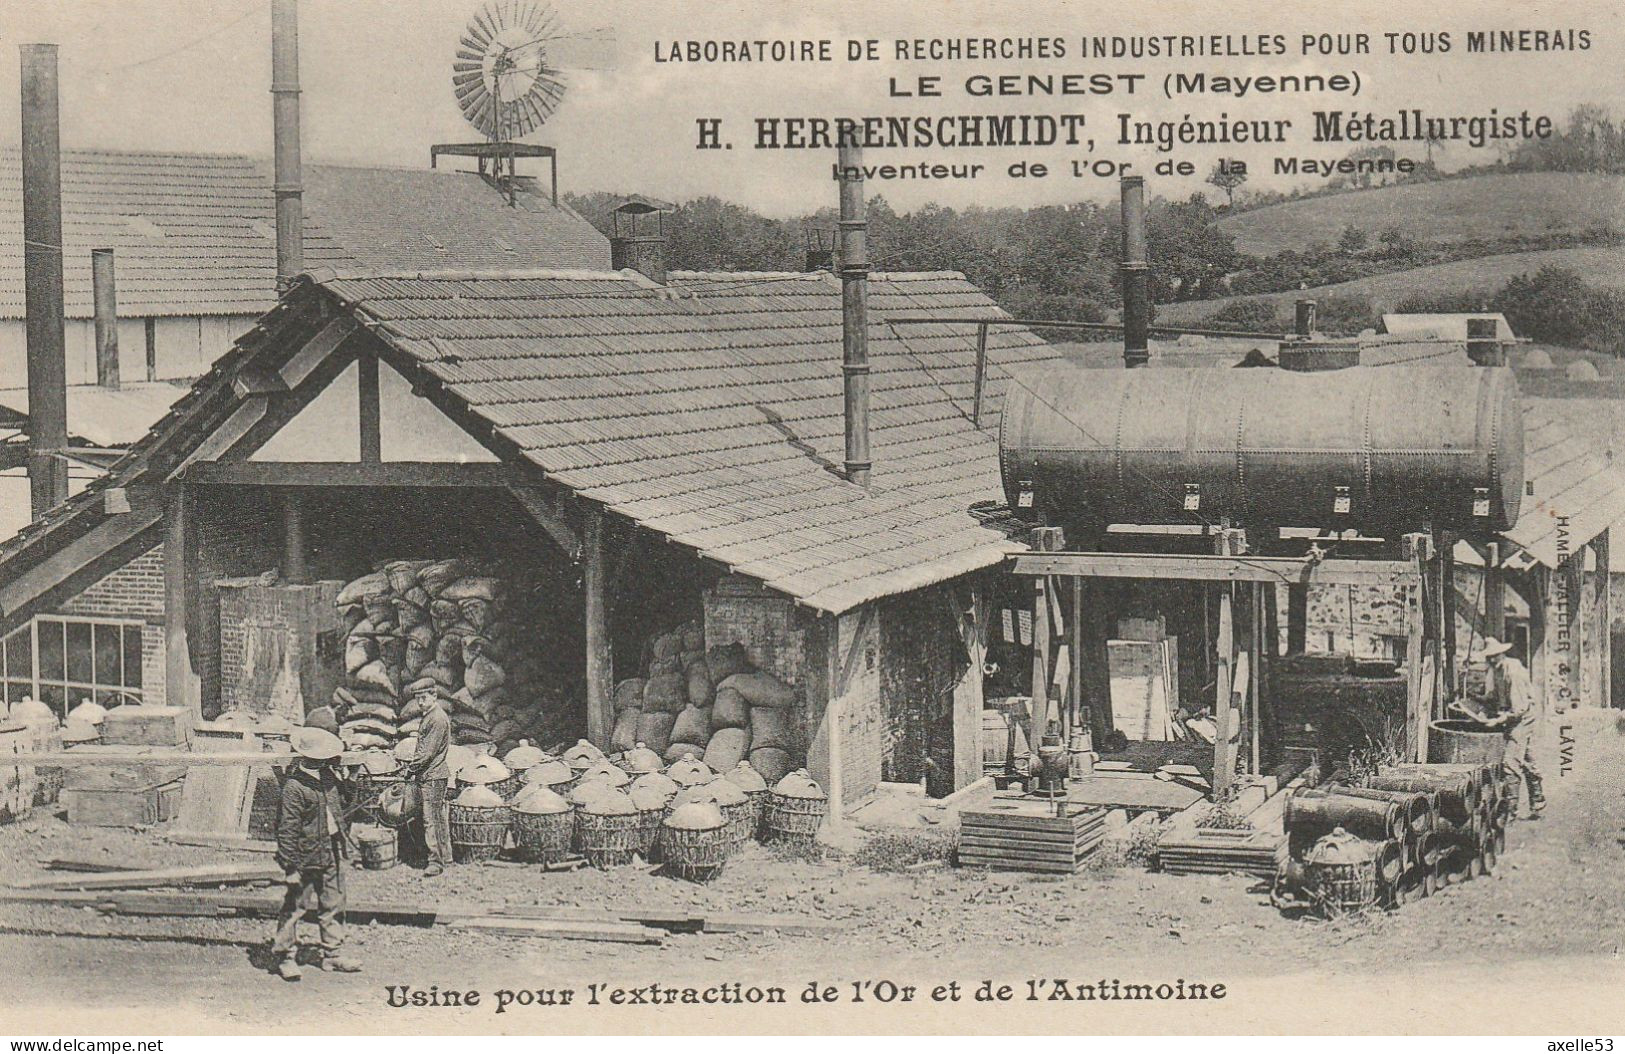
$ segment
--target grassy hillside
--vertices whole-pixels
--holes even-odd
[[[1304,251],[1313,242],[1335,243],[1342,230],[1351,224],[1374,236],[1387,227],[1397,227],[1418,240],[1438,242],[1582,231],[1596,227],[1625,228],[1625,177],[1555,172],[1530,172],[1384,187],[1290,202],[1236,214],[1221,221],[1220,227],[1235,236],[1239,251],[1262,256],[1289,250]]]
[[[1230,300],[1255,299],[1276,303],[1281,318],[1290,317],[1292,302],[1301,297],[1311,298],[1359,293],[1369,298],[1379,313],[1392,310],[1397,302],[1410,294],[1484,291],[1491,294],[1518,274],[1533,273],[1548,265],[1572,268],[1600,287],[1625,290],[1625,248],[1574,248],[1492,256],[1424,267],[1301,291],[1158,305],[1155,320],[1165,324],[1190,325],[1211,315]]]

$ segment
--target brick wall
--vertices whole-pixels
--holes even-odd
[[[704,629],[707,648],[737,642],[744,645],[753,665],[771,673],[790,684],[800,686],[805,680],[807,658],[802,625],[792,600],[753,581],[729,575],[704,594]]]
[[[924,779],[941,793],[951,793],[953,776],[952,693],[964,666],[962,649],[942,598],[930,588],[886,601],[880,611],[880,689],[884,715],[882,742],[882,775],[887,782],[917,783]]]
[[[110,573],[61,606],[60,612],[77,616],[141,620],[144,624],[142,631],[142,687],[144,700],[161,704],[164,698],[165,658],[163,548],[160,544]]]

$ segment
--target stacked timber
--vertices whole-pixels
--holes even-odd
[[[337,599],[346,627],[343,686],[333,695],[342,738],[350,749],[387,748],[416,731],[416,722],[399,718],[408,685],[424,677],[434,681],[451,717],[454,743],[488,745],[504,751],[524,742],[557,741],[568,728],[564,708],[543,701],[559,692],[543,678],[534,643],[542,636],[534,617],[513,599],[524,592],[472,560],[394,560],[345,585]]]
[[[1060,803],[1061,815],[1056,815],[1056,804],[998,798],[989,810],[962,812],[957,852],[958,866],[978,866],[1001,870],[1074,873],[1106,835],[1106,810],[1093,807],[1078,807]]]
[[[657,637],[650,644],[650,656],[644,676],[622,680],[613,691],[616,716],[610,747],[616,752],[631,751],[640,744],[672,763],[691,755],[704,761],[714,772],[728,772],[747,759],[770,785],[805,762],[796,709],[797,689],[769,673],[754,668],[743,645],[737,642],[707,647],[702,625],[696,619]]]

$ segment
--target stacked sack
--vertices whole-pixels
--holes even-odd
[[[627,751],[641,743],[671,763],[692,754],[718,772],[728,772],[745,759],[771,784],[805,761],[796,722],[795,689],[771,674],[752,668],[744,647],[737,642],[706,649],[702,625],[692,621],[653,640],[646,677],[623,680],[614,691],[616,719],[611,742],[612,751]]]
[[[395,560],[345,586],[337,601],[349,627],[345,645],[345,679],[334,699],[342,737],[350,748],[385,747],[415,732],[417,723],[398,719],[409,685],[424,678],[434,681],[451,717],[454,743],[511,746],[523,739],[540,740],[555,735],[537,686],[541,672],[518,644],[539,635],[509,609],[507,584],[471,560]]]

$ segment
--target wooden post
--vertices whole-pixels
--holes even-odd
[[[1069,654],[1071,662],[1071,675],[1069,679],[1069,733],[1083,723],[1086,695],[1083,681],[1085,674],[1084,587],[1082,578],[1072,578],[1071,583],[1071,620],[1069,642]]]
[[[1557,571],[1563,576],[1566,601],[1562,615],[1564,623],[1563,630],[1567,640],[1567,649],[1565,653],[1567,698],[1565,708],[1570,710],[1582,703],[1584,654],[1582,621],[1579,617],[1583,588],[1585,555],[1584,546],[1573,552]]]
[[[973,412],[973,426],[981,429],[984,396],[987,356],[988,322],[980,322],[977,329],[977,342],[974,379]]]
[[[1536,564],[1523,573],[1522,580],[1526,585],[1522,591],[1530,611],[1529,632],[1529,667],[1537,706],[1544,712],[1547,708],[1550,696],[1550,655],[1548,625],[1549,600],[1548,593],[1549,575],[1543,566]]]
[[[1442,709],[1457,697],[1456,662],[1457,628],[1456,611],[1457,601],[1455,577],[1454,548],[1455,540],[1454,535],[1440,530],[1436,543],[1439,562],[1441,609],[1441,627],[1443,655],[1443,677],[1444,689],[1438,702]]]
[[[117,390],[120,386],[120,372],[114,249],[110,248],[97,248],[92,250],[92,277],[97,385]]]
[[[1428,731],[1430,715],[1423,707],[1422,665],[1424,646],[1424,585],[1427,568],[1426,555],[1429,536],[1422,534],[1405,536],[1415,570],[1415,581],[1407,590],[1405,605],[1406,650],[1405,657],[1406,692],[1406,723],[1409,747],[1409,759],[1418,763],[1426,763]]]
[[[1230,587],[1221,587],[1219,606],[1214,720],[1215,730],[1213,791],[1215,801],[1223,801],[1228,793],[1232,783],[1234,765],[1230,748],[1230,734],[1232,722],[1233,617]]]
[[[603,536],[603,512],[594,505],[582,515],[583,572],[585,623],[587,715],[588,737],[594,745],[607,750],[614,723],[612,670],[608,616],[609,608]]]
[[[1308,585],[1304,583],[1290,583],[1287,587],[1288,596],[1287,617],[1287,654],[1300,655],[1306,651],[1307,637],[1307,627]]]
[[[363,351],[357,357],[358,377],[360,460],[365,463],[381,463],[381,418],[379,384],[379,361],[376,354],[370,351]]]
[[[192,661],[188,636],[188,617],[197,566],[193,498],[189,488],[181,484],[173,484],[168,494],[164,520],[165,654],[165,679],[164,702],[168,705],[188,708],[197,720],[202,720],[202,687],[200,675]]]
[[[282,579],[291,584],[303,584],[309,581],[306,534],[303,510],[300,497],[296,490],[290,489],[283,494],[284,551],[282,565]]]
[[[1611,609],[1610,528],[1598,535],[1593,544],[1596,559],[1597,591],[1596,603],[1599,626],[1598,645],[1600,652],[1600,686],[1597,700],[1599,707],[1612,708],[1612,622]]]
[[[1263,686],[1264,664],[1267,651],[1264,646],[1265,619],[1263,614],[1265,587],[1263,583],[1254,583],[1246,589],[1250,602],[1248,643],[1250,656],[1246,703],[1247,723],[1250,745],[1248,773],[1256,775],[1262,772],[1262,754],[1260,705]]]
[[[1029,718],[1029,746],[1035,754],[1047,725],[1050,682],[1049,674],[1051,633],[1049,613],[1048,576],[1040,575],[1034,578],[1033,617],[1033,630],[1032,701]]]
[[[1499,640],[1506,640],[1505,611],[1505,578],[1501,563],[1504,550],[1500,543],[1489,543],[1485,548],[1485,563],[1483,584],[1484,604],[1484,635]]]

